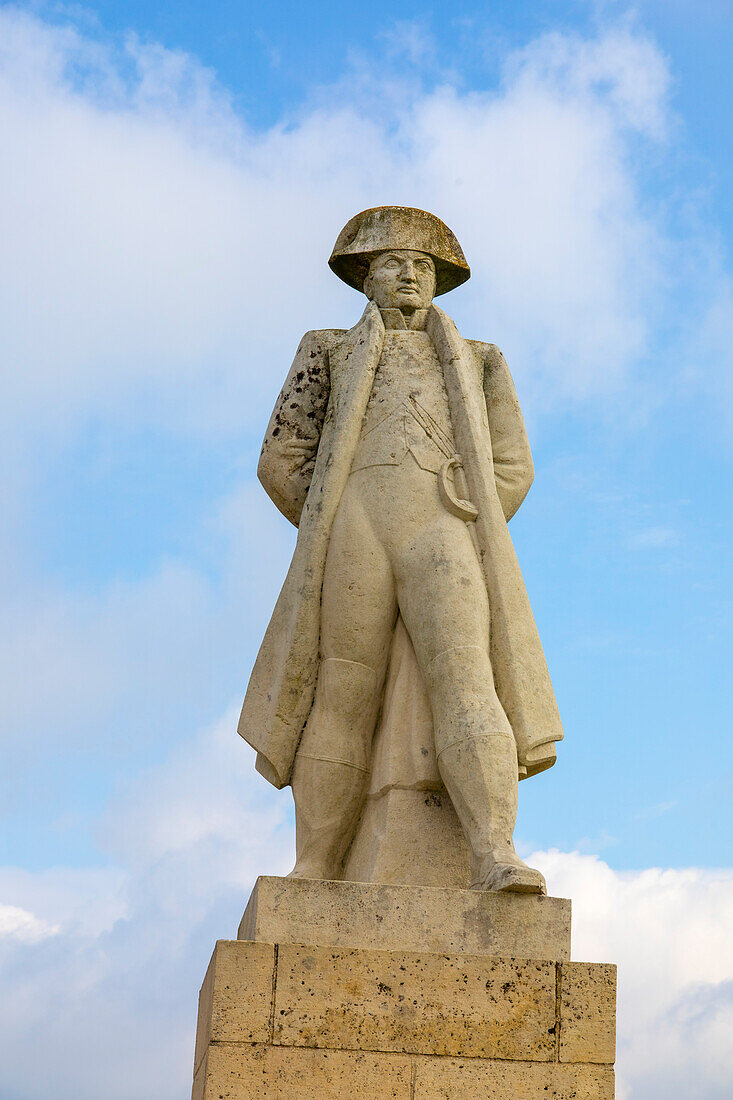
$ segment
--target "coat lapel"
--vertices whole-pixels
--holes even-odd
[[[555,760],[554,742],[564,736],[544,655],[519,566],[498,495],[494,478],[491,442],[480,368],[468,344],[461,337],[453,321],[438,307],[432,306],[428,320],[428,330],[442,365],[457,448],[462,457],[471,500],[478,510],[476,526],[481,563],[488,591],[491,616],[491,658],[497,692],[515,734],[520,765],[530,774],[550,766]]]
[[[324,450],[321,484],[322,492],[326,482],[338,489],[338,500],[347,480],[361,431],[363,419],[371,392],[375,373],[381,356],[385,330],[379,309],[374,303],[369,302],[360,320],[329,354],[331,392],[330,406],[327,416],[328,439],[324,441],[327,445],[319,449],[319,461]],[[318,471],[318,462],[313,476],[315,481]]]
[[[331,392],[310,488],[301,516],[293,559],[252,672],[239,723],[239,732],[258,752],[257,769],[278,788],[288,783],[299,740],[313,703],[319,662],[321,592],[331,526],[349,475],[384,338],[384,327],[378,308],[370,302],[358,324],[329,353]]]

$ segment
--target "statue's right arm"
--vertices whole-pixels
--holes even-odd
[[[266,491],[277,507],[294,525],[298,525],[312,477],[330,390],[328,347],[335,334],[330,330],[308,331],[301,341],[290,371],[273,410],[263,444],[258,467],[258,477]]]

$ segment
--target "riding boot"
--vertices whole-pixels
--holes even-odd
[[[290,877],[337,879],[341,877],[341,866],[355,829],[363,802],[369,771],[369,757],[378,704],[377,676],[374,670],[358,662],[328,657],[321,662],[313,707],[297,753],[292,779],[296,824],[296,863]]]
[[[450,745],[441,752],[438,760],[440,772],[470,846],[472,889],[546,894],[545,881],[540,872],[527,866],[515,853],[513,834],[516,819],[518,774],[516,748],[513,738],[507,731],[493,734],[471,736]]]
[[[292,782],[296,821],[296,865],[288,877],[319,879],[340,879],[344,856],[351,841],[363,802],[368,773],[351,765],[297,755]]]

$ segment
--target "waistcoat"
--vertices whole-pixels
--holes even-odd
[[[361,435],[352,466],[352,471],[378,465],[399,465],[410,451],[421,468],[437,474],[445,462],[455,452],[448,400],[441,366],[428,332],[388,329],[363,422]]]

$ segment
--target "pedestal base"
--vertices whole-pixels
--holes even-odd
[[[571,906],[568,900],[534,895],[506,894],[445,888],[397,886],[378,883],[308,880],[261,876],[257,881],[239,927],[238,939],[285,943],[303,943],[318,946],[515,956],[563,961],[570,958]]]
[[[346,1092],[351,1100],[443,1100],[484,1096],[496,1100],[612,1100],[614,1094],[615,966],[559,961],[557,957],[511,957],[494,953],[341,947],[283,940],[279,942],[219,941],[200,994],[193,1100],[342,1100]],[[462,894],[466,892],[344,883],[306,883],[282,879],[281,899],[312,887],[328,891],[334,910],[350,891],[365,891],[363,910],[380,916],[371,890],[403,891],[399,909],[407,917],[420,911],[420,899],[409,894]],[[537,913],[556,921],[551,905],[568,907],[557,899],[507,899],[540,903]],[[256,898],[250,909],[255,935],[264,911]],[[388,897],[383,915],[385,924],[399,899]],[[476,909],[473,915],[480,925],[483,911]]]

